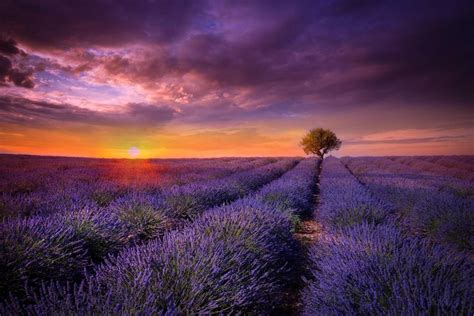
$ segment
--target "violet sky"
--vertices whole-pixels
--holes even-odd
[[[474,1],[180,1],[98,1],[2,0],[0,4],[0,152],[105,157],[126,157],[130,147],[139,148],[141,157],[180,157],[278,155],[302,155],[297,141],[311,127],[331,127],[343,140],[343,146],[338,155],[474,154]]]

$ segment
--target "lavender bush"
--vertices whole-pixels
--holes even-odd
[[[129,239],[136,242],[160,237],[168,230],[177,225],[173,214],[165,211],[164,202],[162,196],[144,193],[130,193],[114,201],[107,211],[110,215],[117,216],[122,225],[124,225]]]
[[[26,311],[33,314],[136,314],[146,313],[159,314],[256,312],[261,309],[268,309],[268,304],[280,288],[279,279],[287,269],[284,264],[284,258],[291,254],[291,242],[290,223],[284,215],[265,208],[258,204],[227,207],[226,212],[212,212],[196,221],[194,225],[180,232],[174,232],[166,236],[162,242],[154,241],[144,246],[129,249],[99,267],[96,275],[80,286],[73,289],[57,285],[44,288],[41,295],[36,300],[37,304],[26,307]],[[14,303],[4,309],[8,313],[17,313]]]
[[[369,222],[377,224],[383,222],[391,210],[389,206],[372,196],[370,192],[356,180],[342,164],[337,158],[329,157],[324,161],[320,184],[320,197],[319,218],[325,222],[327,226],[339,228],[353,225],[365,222]]]
[[[378,315],[470,315],[474,310],[473,302],[474,292],[472,287],[474,271],[472,263],[466,256],[438,246],[433,246],[425,241],[404,237],[394,225],[375,225],[362,224],[341,231],[337,234],[327,236],[311,249],[310,257],[312,262],[314,280],[304,292],[304,315],[339,315],[343,314]]]
[[[127,249],[115,257],[111,257],[80,285],[63,285],[54,283],[43,287],[39,296],[31,295],[32,304],[26,306],[13,299],[2,307],[5,314],[24,312],[35,314],[145,314],[152,313],[163,314],[252,313],[268,311],[277,305],[290,275],[295,252],[295,243],[292,236],[290,214],[302,213],[299,207],[310,204],[317,171],[317,161],[312,159],[301,162],[297,167],[285,174],[282,178],[267,185],[253,198],[245,198],[229,205],[216,208],[205,213],[184,229],[166,234],[162,241],[154,240],[144,245]],[[308,200],[298,199],[288,200],[284,191],[294,192],[295,187],[301,189]],[[285,200],[278,209],[273,208],[274,198],[267,203],[264,198],[269,195],[281,197]]]
[[[205,181],[221,178],[232,174],[260,167],[279,160],[275,158],[245,158],[211,159],[142,160],[132,161],[113,159],[93,159],[69,158],[8,156],[0,155],[0,220],[35,215],[45,215],[66,210],[71,211],[94,207],[106,207],[117,198],[129,192],[147,192],[155,194],[174,185],[182,185],[198,181]]]
[[[183,186],[174,187],[163,193],[166,205],[169,211],[173,212],[177,217],[185,219],[192,219],[196,217],[206,209],[216,205],[232,201],[248,194],[256,189],[280,176],[285,172],[296,165],[298,159],[282,159],[280,161],[251,170],[237,173],[226,178],[200,183],[195,183]]]
[[[135,231],[126,227],[124,222],[115,214],[101,210],[89,210],[82,210],[78,212],[66,213],[62,221],[58,219],[57,225],[72,229],[74,239],[81,242],[84,250],[93,262],[99,261],[107,254],[118,250],[126,245],[131,233]],[[45,236],[40,236],[44,238]]]
[[[58,219],[54,222],[39,217],[28,219],[20,220],[7,224],[0,224],[0,271],[0,293],[3,298],[8,292],[18,294],[23,292],[24,284],[36,285],[46,279],[62,279],[71,280],[75,278],[88,263],[88,257],[84,247],[85,241],[77,238],[73,228],[65,224],[64,220]]]
[[[298,216],[306,216],[311,209],[313,204],[313,195],[316,188],[318,167],[320,162],[319,159],[312,158],[303,160],[295,168],[278,179],[263,187],[257,194],[257,198],[273,208],[289,211]]]
[[[84,260],[68,262],[68,269],[74,269],[74,279],[78,278],[84,273],[84,269],[94,262],[99,262],[108,254],[113,253],[132,243],[159,237],[182,217],[180,210],[169,209],[169,200],[151,196],[147,194],[140,194],[136,197],[119,199],[104,211],[80,210],[82,211],[55,213],[40,219],[44,222],[48,222],[51,230],[61,231],[65,230],[70,231],[70,237],[61,244],[62,240],[58,240],[59,246],[66,246],[72,240],[81,244],[80,248]],[[283,159],[274,163],[260,167],[250,171],[244,171],[230,176],[224,179],[204,183],[199,186],[186,187],[181,191],[171,191],[183,193],[174,195],[178,198],[191,193],[195,199],[193,212],[198,213],[212,206],[240,197],[279,176],[290,168],[294,166],[297,160],[293,159]],[[15,274],[15,264],[24,264],[24,277],[15,279],[17,282],[1,284],[3,288],[11,287],[19,289],[23,288],[24,282],[29,281],[33,287],[44,281],[52,279],[63,280],[71,279],[70,275],[62,274],[51,276],[45,274],[40,277],[30,281],[28,276],[33,275],[35,266],[27,264],[28,254],[21,253],[27,249],[29,243],[42,242],[44,238],[49,238],[48,234],[35,233],[30,238],[16,240],[11,243],[10,247],[18,247],[19,257],[14,260],[8,256],[0,257],[0,264],[5,267],[6,274]],[[10,228],[10,222],[3,223],[2,234],[7,242],[16,236],[19,229],[26,236],[33,228],[28,221],[18,221]],[[50,265],[61,270],[61,263],[55,259],[56,249],[52,248],[48,253],[35,259],[47,269]],[[248,187],[242,192],[240,187]],[[27,226],[24,228],[16,228],[23,225]]]
[[[85,166],[97,162],[78,160],[76,166],[66,163],[58,166],[58,172],[76,174],[74,183],[79,182],[76,199],[84,202],[81,207],[67,208],[71,201],[63,177],[55,188],[66,197],[62,205],[57,198],[48,205],[38,202],[45,211],[28,219],[8,219],[0,224],[0,269],[1,315],[33,314],[88,315],[268,314],[274,312],[285,299],[285,293],[298,277],[295,273],[300,268],[299,247],[293,238],[294,220],[307,215],[313,206],[319,160],[271,159],[182,160],[184,171],[206,165],[211,176],[195,171],[190,176],[165,169],[178,162],[173,160],[148,165],[150,177],[159,177],[160,172],[178,181],[159,186],[155,180],[140,184],[119,175],[124,170],[121,163],[105,161],[107,168],[117,163],[119,168],[104,176],[97,165],[91,174]],[[343,158],[350,171],[336,158],[327,158],[324,162],[319,186],[320,202],[318,216],[324,227],[322,237],[311,247],[308,286],[302,293],[302,313],[308,315],[374,314],[381,315],[470,315],[474,312],[473,297],[474,273],[471,254],[445,246],[445,241],[472,252],[472,195],[458,193],[459,186],[466,187],[469,182],[413,167],[388,157],[376,158]],[[36,173],[44,175],[42,182],[26,181],[0,187],[8,197],[39,198],[44,187],[55,185],[46,176],[51,170],[51,160],[43,159]],[[255,165],[249,169],[222,167],[216,162]],[[28,169],[27,160],[17,162],[16,174]],[[468,157],[457,157],[457,162],[470,163]],[[91,198],[95,192],[104,193],[100,199]]]
[[[450,160],[442,159],[430,160],[429,157],[391,157],[392,160],[405,164],[417,170],[428,172],[438,175],[443,176],[450,176],[455,177],[466,180],[474,181],[474,166],[460,162],[450,162]]]
[[[450,194],[437,194],[435,195],[427,194],[425,195],[420,195],[418,200],[409,216],[407,220],[412,229],[429,236],[439,241],[444,241],[455,245],[459,248],[474,251],[474,200],[470,199],[461,199]]]
[[[342,315],[346,314],[367,315],[421,315],[425,314],[442,315],[472,315],[474,292],[471,285],[474,280],[474,272],[471,256],[440,245],[435,245],[428,241],[408,236],[402,233],[392,214],[385,205],[372,197],[336,159],[328,159],[324,162],[320,185],[321,199],[321,216],[324,220],[326,232],[310,250],[311,272],[307,287],[302,294],[304,315]],[[370,170],[368,166],[358,161],[353,170]],[[355,206],[362,205],[369,205],[370,213]]]
[[[473,206],[472,197],[470,193],[474,188],[468,183],[443,176],[435,176],[431,174],[421,173],[415,170],[405,169],[404,173],[398,169],[398,163],[386,158],[344,158],[343,160],[352,171],[356,174],[358,178],[366,184],[373,194],[391,204],[401,218],[414,233],[420,233],[434,240],[450,244],[460,249],[472,250],[472,241],[474,237],[474,231],[472,227]]]
[[[420,159],[448,168],[461,171],[465,173],[467,173],[471,175],[474,173],[474,163],[470,163],[467,161],[462,161],[459,157],[453,156],[423,156],[425,157],[420,157]]]

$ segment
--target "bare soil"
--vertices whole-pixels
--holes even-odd
[[[301,227],[294,235],[297,240],[305,247],[307,248],[314,244],[317,239],[321,236],[323,229],[321,224],[312,218],[305,220],[301,223]]]
[[[314,199],[314,206],[312,212],[305,218],[301,222],[297,230],[294,234],[295,239],[298,241],[300,254],[298,259],[295,276],[295,282],[291,287],[284,295],[282,306],[273,311],[271,315],[299,315],[302,307],[300,295],[305,286],[304,278],[310,278],[308,254],[309,249],[320,237],[323,232],[323,227],[315,218],[319,204],[319,196],[316,192]]]

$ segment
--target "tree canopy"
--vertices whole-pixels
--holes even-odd
[[[306,154],[314,154],[323,159],[325,154],[333,150],[338,150],[342,143],[340,139],[338,139],[335,133],[329,129],[316,128],[309,131],[303,138],[300,144]]]

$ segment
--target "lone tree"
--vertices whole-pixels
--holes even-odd
[[[303,138],[300,144],[306,154],[314,154],[324,160],[324,155],[333,150],[338,150],[341,145],[341,140],[338,139],[334,132],[328,129],[316,128],[309,131]]]

